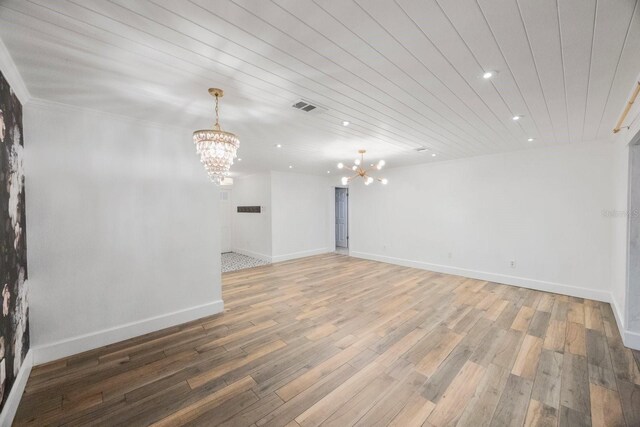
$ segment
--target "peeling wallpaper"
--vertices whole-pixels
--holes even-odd
[[[0,228],[2,232],[0,240],[0,281],[2,310],[0,316],[0,401],[3,406],[29,348],[28,308],[26,283],[27,275],[27,263],[25,217],[25,192],[24,187],[22,106],[2,74],[0,74]]]

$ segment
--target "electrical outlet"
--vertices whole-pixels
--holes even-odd
[[[512,268],[516,268],[516,262],[515,260],[511,260],[510,263],[510,267]]]

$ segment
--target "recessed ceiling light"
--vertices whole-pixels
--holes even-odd
[[[528,141],[529,142],[533,142],[534,140],[534,138],[528,138],[527,142]]]
[[[330,170],[327,170],[327,174],[330,174],[331,173]]]
[[[496,73],[495,71],[487,71],[483,73],[482,77],[485,79],[489,79],[493,77]]]
[[[512,118],[512,120],[517,121],[521,119],[523,117],[520,115],[514,115]]]
[[[282,144],[276,144],[275,148],[276,147],[277,148],[281,148],[282,146]]]
[[[289,169],[292,169],[294,167],[291,165],[289,165]]]
[[[343,126],[349,126],[350,122],[348,121],[344,121],[342,122]]]
[[[436,153],[432,153],[432,157],[435,157],[436,155]]]
[[[239,158],[236,160],[241,161],[242,161],[242,158]]]

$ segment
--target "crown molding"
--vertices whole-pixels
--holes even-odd
[[[32,98],[23,79],[18,70],[6,46],[0,38],[0,70],[10,85],[13,91],[23,105],[29,102]]]

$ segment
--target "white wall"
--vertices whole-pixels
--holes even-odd
[[[274,262],[333,251],[329,237],[330,219],[327,213],[327,208],[333,197],[333,191],[326,177],[293,173],[271,172],[272,222],[272,256]]]
[[[631,319],[635,318],[640,319],[640,288],[636,286],[637,280],[628,281],[629,221],[638,221],[637,214],[632,210],[636,207],[630,205],[629,193],[630,169],[630,144],[639,142],[640,134],[640,121],[635,120],[640,112],[637,108],[632,108],[627,118],[630,128],[622,128],[620,132],[616,134],[613,149],[614,153],[613,157],[612,190],[613,198],[612,209],[619,213],[611,217],[612,240],[611,259],[611,287],[613,308],[622,333],[625,345],[635,348],[640,349],[640,327],[634,325]],[[629,272],[634,275],[634,270]],[[637,272],[637,264],[634,268]]]
[[[584,143],[551,148],[538,149],[387,170],[385,176],[391,181],[387,186],[373,185],[366,187],[357,182],[350,186],[351,232],[351,255],[387,261],[444,272],[607,301],[610,297],[611,223],[602,212],[612,206],[611,184],[612,156],[611,143]],[[509,265],[513,259],[515,268]]]
[[[611,283],[614,306],[614,310],[626,345],[640,350],[640,288],[638,284],[637,273],[638,269],[637,260],[633,258],[629,259],[629,221],[638,221],[637,211],[637,196],[631,201],[629,197],[630,163],[630,144],[638,144],[640,135],[640,122],[635,119],[630,129],[624,128],[617,134],[614,149],[614,158],[612,188],[614,199],[614,209],[621,214],[612,217],[612,278]],[[638,113],[632,109],[629,117],[636,117]],[[632,241],[637,243],[637,236],[633,236]],[[638,181],[637,177],[640,172],[636,171],[635,181]],[[635,275],[628,278],[628,274]]]
[[[628,219],[626,215],[612,215],[610,219],[612,232],[611,257],[611,289],[613,302],[612,306],[620,323],[626,327],[627,323],[626,318],[627,257],[627,248],[628,240],[627,236],[628,224]],[[612,189],[613,202],[610,209],[617,212],[624,212],[628,211],[629,167],[629,147],[627,141],[618,141],[613,144]]]
[[[127,118],[42,102],[30,102],[25,109],[25,158],[32,338],[36,364],[221,311],[221,294],[218,211],[219,189],[209,181],[195,154],[189,131],[136,122]]]
[[[271,224],[271,177],[268,173],[240,177],[234,180],[234,187],[232,196],[233,206],[232,220],[233,224],[232,239],[232,251],[265,260],[271,261],[272,251]],[[237,206],[262,206],[262,213],[237,213]]]

